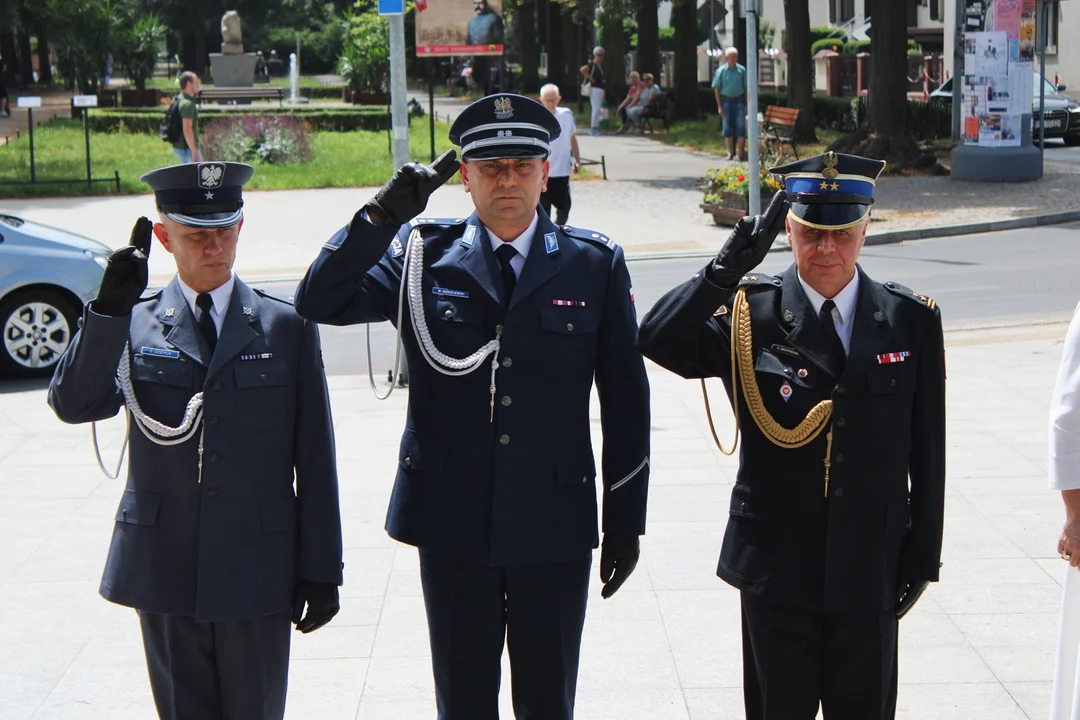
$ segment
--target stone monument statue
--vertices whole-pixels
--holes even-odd
[[[225,13],[222,17],[221,22],[222,44],[221,49],[223,54],[243,54],[243,49],[240,17],[236,11],[230,10]]]
[[[228,10],[221,18],[222,45],[220,53],[210,53],[211,70],[215,87],[253,87],[255,78],[256,53],[245,53],[243,48],[240,15],[234,10]]]

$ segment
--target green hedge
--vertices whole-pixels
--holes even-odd
[[[811,46],[811,57],[815,56],[822,50],[831,50],[837,52],[842,52],[844,48],[844,43],[842,38],[825,38],[815,41]]]
[[[841,98],[822,96],[814,96],[814,109],[817,126],[844,132],[851,132],[857,128],[857,117],[853,108],[855,98]],[[768,106],[788,107],[786,92],[759,90],[758,97],[759,111],[763,113]],[[699,106],[709,115],[715,114],[715,97],[712,88],[699,88]]]
[[[239,111],[200,110],[199,121],[203,126],[217,119],[228,116],[248,115],[291,114],[306,124],[310,131],[337,132],[347,132],[359,130],[384,131],[390,127],[390,117],[384,107],[372,107],[361,110],[343,109],[297,109],[279,113],[270,108]],[[131,133],[156,134],[160,123],[164,117],[164,111],[155,108],[133,109],[126,110],[103,110],[90,112],[89,123],[91,131],[105,133],[122,131]]]

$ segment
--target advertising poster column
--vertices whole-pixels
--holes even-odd
[[[1032,144],[1032,109],[1034,92],[1035,26],[1036,0],[963,0],[965,4],[964,64],[962,74],[956,73],[956,80],[961,82],[963,142],[952,152],[952,176],[957,179],[995,181],[1026,181],[1041,177],[1041,164],[1038,149]]]

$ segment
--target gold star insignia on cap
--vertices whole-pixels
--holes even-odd
[[[829,184],[827,181],[823,181],[820,186],[821,191],[822,190],[828,190],[829,186]]]
[[[834,182],[833,182],[829,188],[833,191],[838,191],[840,187],[838,183]]]

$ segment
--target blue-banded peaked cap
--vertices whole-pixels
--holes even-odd
[[[875,183],[886,163],[882,161],[830,151],[826,153],[770,169],[770,173],[783,177],[790,204],[789,217],[804,225],[824,230],[838,230],[855,226],[867,218],[874,200]]]
[[[541,103],[526,96],[510,93],[500,93],[484,97],[470,104],[455,120],[449,132],[449,141],[461,147],[462,161],[546,157],[550,155],[550,142],[560,135],[561,128],[554,115]]]
[[[171,219],[183,225],[195,227],[218,228],[229,227],[239,222],[243,217],[242,187],[254,174],[254,168],[248,164],[232,162],[200,162],[174,165],[154,170],[141,176],[140,180],[153,188],[158,209]]]

